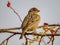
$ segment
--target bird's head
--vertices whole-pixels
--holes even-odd
[[[28,13],[32,13],[36,14],[41,11],[34,7],[32,8],[28,11]]]

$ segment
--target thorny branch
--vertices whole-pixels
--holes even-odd
[[[6,45],[7,45],[9,39],[15,35],[18,34],[19,34],[20,36],[21,32],[13,32],[9,30],[13,30],[22,29],[20,27],[16,27],[14,28],[9,28],[5,29],[7,28],[3,29],[0,29],[0,33],[11,33],[12,35],[7,38],[3,41],[2,42],[0,45],[3,45],[5,42],[6,40]],[[56,34],[60,28],[60,27],[58,29],[57,27],[55,34],[43,34],[33,33],[35,34],[31,33],[27,33],[26,31],[25,35],[31,35],[40,36],[44,36],[42,37],[46,36],[60,36],[60,34]],[[25,36],[26,41],[25,45],[28,45],[28,41],[29,39]],[[52,24],[50,25],[47,26],[60,26],[60,25],[58,24]],[[40,26],[37,28],[42,28],[44,26]],[[53,39],[52,41],[52,45],[53,45]],[[51,41],[50,39],[49,43]],[[40,41],[39,44],[40,45]],[[53,38],[54,38],[55,37],[53,37]]]
[[[6,45],[7,45],[9,39],[15,35],[17,35],[15,33],[13,34],[7,38],[3,41],[2,42],[0,45],[4,44],[5,40],[6,41]]]
[[[60,34],[45,34],[47,35],[43,34],[41,34],[33,33],[35,34],[31,33],[25,33],[25,35],[33,35],[44,36],[60,36]],[[21,32],[17,32],[7,31],[0,31],[0,33],[10,33],[15,34],[13,33],[17,34],[21,34]]]
[[[60,28],[60,26],[56,29],[55,34],[56,34]],[[52,44],[54,40],[54,36],[52,36],[53,37]],[[51,41],[51,40],[47,43],[48,45]]]
[[[6,45],[7,45],[9,39],[15,35],[18,34],[19,34],[20,36],[21,32],[14,32],[5,30],[1,31],[3,30],[0,30],[0,33],[10,33],[14,34],[10,36],[3,41],[2,42],[0,45],[4,44],[5,40],[6,41]],[[40,34],[34,33],[36,34],[30,33],[25,33],[25,35],[34,35],[38,36],[36,35],[41,36],[60,36],[60,34],[52,34],[54,35],[51,34],[45,34],[47,35],[42,34],[44,35]],[[26,44],[24,45],[27,45],[28,41],[27,42],[28,38],[26,37],[25,36],[26,40]],[[55,31],[57,32],[60,28],[60,27]],[[53,41],[52,40],[52,42],[53,42]]]
[[[14,28],[10,28],[0,29],[0,30],[5,31],[14,30],[18,30],[22,28],[20,27],[12,27]],[[60,24],[49,24],[48,26],[50,27],[51,26],[60,26]],[[38,26],[38,28],[42,28],[44,26]]]
[[[10,28],[0,29],[1,32],[1,30],[4,31],[15,30],[21,29],[21,27],[12,27],[14,28]]]

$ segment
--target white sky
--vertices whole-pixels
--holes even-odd
[[[28,11],[30,8],[35,7],[38,8],[41,12],[40,11],[41,21],[39,25],[42,25],[44,22],[48,22],[49,24],[58,24],[59,23],[60,24],[60,20],[59,19],[60,19],[60,0],[25,0],[25,1],[24,0],[9,0],[11,2],[12,7],[16,10],[16,12],[18,12],[22,19],[23,21],[24,17],[27,15]],[[0,0],[0,28],[18,27],[21,26],[21,23],[16,15],[11,9],[6,6],[8,0]],[[8,43],[8,45],[12,45],[13,44],[13,45],[20,45],[20,43],[19,42],[21,41],[19,40],[19,35],[14,36],[11,40],[9,40],[10,42]],[[0,34],[0,41],[2,41],[4,38],[6,38],[8,34],[5,34],[5,35],[4,34]],[[60,37],[56,37],[56,39],[54,45],[57,45],[60,44]],[[25,40],[22,40],[22,42]],[[43,43],[42,45],[44,45]],[[4,36],[3,35],[4,35]]]

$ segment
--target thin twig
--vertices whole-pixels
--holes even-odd
[[[28,45],[28,38],[26,36],[25,34],[25,37],[26,41],[25,45]]]
[[[8,45],[8,40],[6,40],[6,45]]]
[[[53,45],[54,40],[54,36],[51,37],[53,37],[52,41],[52,45]]]
[[[43,34],[41,34],[33,33],[35,34],[31,33],[25,33],[25,35],[33,35],[44,36],[60,36],[60,34],[45,34],[47,35]],[[17,34],[21,34],[21,32],[17,32],[7,31],[0,31],[0,33],[10,33],[15,34],[13,33]]]
[[[50,27],[51,26],[60,26],[60,24],[49,24],[48,26]],[[37,28],[42,28],[44,26],[40,26]]]
[[[10,28],[0,29],[0,32],[1,30],[4,31],[14,30],[21,29],[21,27],[12,27],[14,28]]]
[[[60,25],[56,30],[55,35],[57,33],[60,28]],[[53,45],[54,37],[53,35],[52,45]]]
[[[15,32],[14,34],[10,36],[3,41],[2,41],[1,45],[5,43],[4,42],[9,40],[11,37],[15,35]],[[7,45],[7,41],[6,44]]]
[[[56,30],[55,35],[57,33],[60,28],[60,25]]]
[[[55,34],[56,34],[60,28],[60,26],[56,29]],[[50,41],[46,44],[49,44],[51,42],[51,38]],[[55,36],[51,37],[54,38],[54,37]],[[53,41],[53,40],[52,39],[52,41]]]
[[[18,13],[10,6],[10,7],[18,17],[21,22],[22,22],[22,20]]]
[[[43,37],[42,35],[39,41],[39,44],[37,45],[40,45],[41,41],[43,41],[45,45],[47,45],[45,41],[43,39],[44,35]]]
[[[26,37],[26,44],[24,45],[28,45],[28,42]]]
[[[39,44],[37,45],[40,45],[41,41],[41,39],[40,37]],[[41,37],[42,37],[42,36],[41,35]]]

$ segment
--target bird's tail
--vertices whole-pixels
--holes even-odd
[[[23,37],[22,33],[19,39],[22,39]]]
[[[21,39],[22,39],[25,33],[25,30],[22,30],[22,32],[20,38]]]

